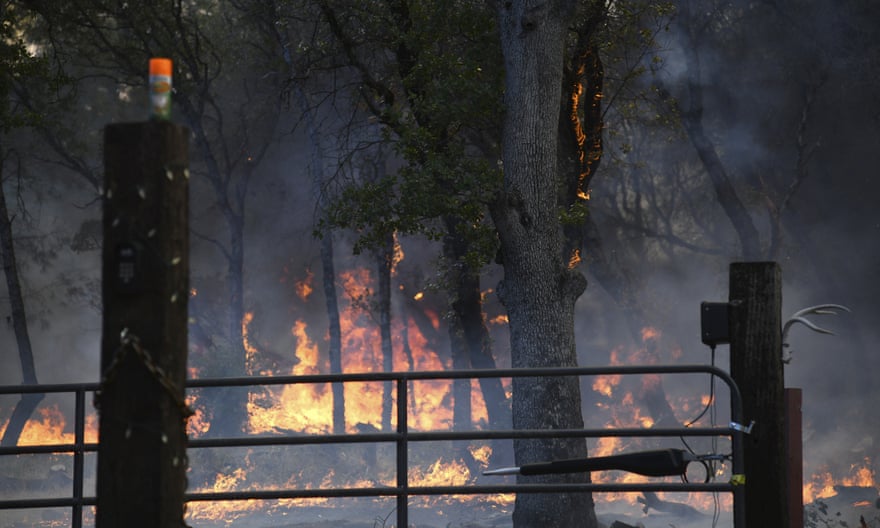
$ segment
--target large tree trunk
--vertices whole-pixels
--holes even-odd
[[[557,214],[557,149],[562,73],[563,44],[567,22],[573,13],[574,1],[550,1],[534,6],[532,2],[521,0],[499,3],[499,24],[506,71],[505,88],[505,120],[503,134],[504,192],[493,211],[501,242],[504,277],[497,291],[509,313],[512,365],[516,367],[567,366],[576,364],[574,332],[574,304],[586,286],[585,277],[571,269],[562,257],[561,227]],[[583,427],[578,379],[537,379],[519,378],[513,382],[513,424],[516,429],[542,429]],[[591,493],[561,493],[557,494],[521,494],[517,496],[513,520],[516,527],[559,526],[597,526]],[[582,439],[520,440],[514,443],[517,464],[548,460],[586,456],[586,442]],[[589,474],[575,474],[566,476],[529,478],[528,481],[551,481],[588,482]]]
[[[18,348],[22,372],[23,383],[29,385],[37,384],[37,380],[32,350],[28,332],[26,315],[14,250],[11,223],[6,204],[5,194],[2,185],[3,161],[0,157],[0,253],[2,257],[11,310],[11,317]],[[44,397],[43,394],[27,394],[22,396],[14,409],[0,442],[0,446],[15,446],[27,421]]]

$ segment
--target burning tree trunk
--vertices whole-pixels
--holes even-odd
[[[5,195],[2,184],[3,168],[3,160],[0,156],[0,249],[10,302],[12,322],[17,342],[24,384],[37,384],[37,380],[31,344],[28,332],[26,314],[17,267],[12,234],[12,222],[7,209]],[[15,446],[27,421],[44,397],[42,394],[24,394],[16,405],[0,442],[2,446]]]
[[[503,134],[504,188],[492,214],[500,236],[505,279],[498,286],[499,295],[509,313],[513,367],[567,366],[576,364],[574,333],[574,304],[586,286],[583,276],[570,268],[561,255],[563,248],[560,223],[556,207],[558,182],[557,152],[562,70],[563,43],[575,3],[559,0],[532,6],[532,2],[518,1],[499,3],[498,19],[505,62],[505,120]],[[518,429],[542,429],[583,427],[578,379],[537,379],[519,378],[513,384],[513,426]],[[513,517],[515,526],[581,526],[597,526],[591,494],[563,493],[559,494],[519,494]],[[563,458],[585,457],[587,444],[582,440],[567,439],[552,441],[520,440],[515,443],[516,464]],[[588,482],[588,474],[574,474],[563,478],[570,482]]]
[[[648,326],[647,319],[634,294],[636,288],[620,268],[612,263],[605,251],[602,238],[588,204],[590,185],[601,163],[604,149],[603,136],[604,123],[602,102],[604,85],[604,68],[596,41],[596,33],[607,18],[606,7],[599,7],[583,18],[575,29],[577,35],[564,70],[562,107],[559,118],[559,175],[563,183],[560,187],[560,205],[572,214],[564,226],[565,246],[563,254],[569,256],[573,264],[579,263],[583,251],[587,253],[586,262],[592,274],[616,302],[624,316],[634,343],[644,342],[648,362],[656,356],[657,339],[644,336],[643,329]],[[679,426],[670,406],[660,377],[651,377],[641,387],[641,403],[645,405],[656,423],[665,426]]]
[[[603,153],[603,132],[602,103],[604,80],[604,68],[594,39],[596,30],[605,19],[605,7],[595,10],[592,16],[584,17],[576,32],[578,36],[570,53],[571,59],[564,69],[562,105],[558,120],[559,128],[559,149],[560,205],[570,212],[571,216],[564,226],[565,242],[564,255],[576,258],[587,245],[592,255],[593,247],[588,238],[592,222],[587,205],[590,184],[601,162]]]

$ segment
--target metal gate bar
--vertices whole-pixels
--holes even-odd
[[[730,437],[732,446],[732,475],[741,476],[744,470],[741,395],[730,375],[716,367],[705,365],[646,366],[571,367],[555,368],[336,374],[323,374],[299,376],[248,377],[187,380],[187,388],[205,388],[359,382],[395,382],[397,399],[397,430],[391,433],[193,439],[188,442],[188,448],[247,447],[288,445],[314,445],[340,443],[395,443],[397,480],[394,487],[243,491],[237,492],[199,492],[186,494],[186,501],[228,501],[261,499],[268,500],[306,498],[375,497],[396,497],[397,527],[408,526],[408,500],[409,496],[524,493],[673,491],[678,492],[729,492],[733,494],[734,528],[743,528],[745,507],[743,486],[735,483],[654,483],[526,484],[411,487],[408,482],[408,449],[411,442],[512,439],[525,438],[723,436]],[[413,381],[521,377],[628,375],[659,374],[692,374],[703,373],[720,378],[729,388],[732,422],[729,427],[529,430],[505,430],[410,432],[408,425],[408,383]],[[72,528],[82,528],[82,507],[95,505],[96,497],[83,497],[83,458],[85,453],[97,451],[97,444],[84,442],[85,394],[99,389],[99,383],[0,387],[0,394],[55,393],[75,393],[75,411],[74,444],[0,447],[0,455],[51,453],[72,453],[74,460],[73,496],[67,498],[0,500],[0,510],[57,507],[72,507]]]

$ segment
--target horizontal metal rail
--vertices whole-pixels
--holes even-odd
[[[290,489],[186,493],[186,502],[207,501],[269,500],[312,498],[397,497],[397,526],[408,526],[407,502],[410,496],[528,493],[673,491],[678,492],[729,492],[733,494],[734,517],[735,523],[744,518],[743,486],[730,483],[656,483],[518,484],[411,487],[408,482],[408,449],[411,442],[516,439],[630,437],[726,436],[732,438],[732,475],[742,475],[744,466],[741,424],[743,420],[740,392],[729,374],[714,366],[702,365],[571,367],[554,368],[328,374],[288,376],[220,378],[187,380],[187,389],[207,388],[365,382],[396,382],[397,406],[397,432],[382,433],[281,436],[251,436],[231,438],[199,438],[188,441],[188,448],[256,447],[265,446],[370,443],[394,443],[396,447],[397,485],[360,488]],[[705,373],[722,380],[729,388],[732,423],[730,427],[644,428],[534,430],[500,430],[412,432],[408,428],[407,383],[416,381],[493,378],[669,374],[690,374]],[[72,393],[76,395],[74,444],[0,447],[0,455],[55,453],[74,453],[73,497],[36,499],[0,500],[0,510],[60,507],[73,507],[72,528],[80,528],[82,524],[82,507],[96,505],[96,498],[83,496],[83,453],[97,451],[98,443],[84,443],[85,394],[100,389],[98,383],[0,387],[0,394]]]
[[[412,486],[402,489],[395,487],[311,489],[293,490],[261,490],[234,492],[210,492],[187,494],[186,499],[191,502],[196,501],[269,500],[315,498],[340,498],[393,496],[397,497],[441,495],[481,495],[523,493],[597,492],[733,492],[733,485],[725,483],[585,483],[583,484],[524,484],[449,486]]]

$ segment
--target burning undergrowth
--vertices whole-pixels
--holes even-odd
[[[196,492],[296,489],[379,488],[394,486],[397,482],[395,444],[352,443],[262,448],[226,448],[190,450],[189,490]],[[247,423],[240,433],[251,435],[318,436],[338,432],[365,434],[393,431],[397,425],[397,396],[391,383],[382,382],[346,383],[343,388],[344,419],[334,414],[335,399],[339,397],[330,384],[298,384],[255,387],[238,396],[247,400]],[[326,348],[326,328],[307,316],[294,320],[280,341],[269,337],[259,313],[248,312],[241,323],[249,373],[262,376],[323,374],[331,371]],[[382,518],[394,509],[393,498],[351,499],[310,498],[292,500],[189,504],[188,517],[190,524],[207,526],[233,519],[270,517],[277,519],[305,515],[320,519],[331,515],[339,522]],[[339,274],[345,301],[339,312],[343,340],[342,371],[348,373],[378,372],[387,361],[372,303],[372,279],[365,269]],[[477,483],[481,470],[488,466],[491,449],[488,443],[448,442],[412,446],[409,452],[409,486],[464,485]],[[451,369],[451,361],[442,344],[441,315],[425,305],[392,321],[391,366],[396,371]],[[410,381],[408,384],[408,424],[411,431],[447,431],[453,428],[453,381]],[[475,498],[471,496],[411,498],[411,510],[433,517],[451,508],[462,514],[473,504],[482,518],[492,518],[500,507],[508,516],[513,497]],[[189,404],[197,411],[189,423],[190,438],[211,437],[215,421],[223,419],[208,388],[189,392]],[[488,412],[477,382],[471,383],[469,427],[486,428]],[[290,280],[299,303],[309,304],[313,290],[309,280]],[[189,373],[194,377],[202,375],[196,364]],[[416,293],[409,302],[417,302],[426,296]],[[290,346],[290,354],[278,353],[280,347]],[[196,350],[195,358],[205,356]]]
[[[376,488],[395,485],[394,445],[335,444],[322,446],[261,449],[212,450],[191,455],[190,489],[197,491],[230,491],[283,489]],[[697,415],[705,416],[702,426],[716,415],[705,411],[716,395],[710,395],[709,383],[673,383],[669,390],[660,376],[645,376],[629,379],[619,376],[606,376],[587,381],[585,416],[589,427],[644,427],[681,425]],[[333,420],[334,395],[329,384],[299,384],[253,389],[248,395],[248,435],[321,435],[340,430]],[[489,465],[493,447],[485,442],[420,446],[410,453],[409,485],[416,486],[513,483],[513,480],[486,479],[479,473]],[[376,372],[383,362],[377,319],[369,313],[372,278],[361,269],[342,276],[348,301],[340,312],[343,341],[343,372]],[[248,312],[242,324],[250,371],[263,375],[310,375],[330,372],[324,335],[304,320],[296,320],[289,328],[294,359],[285,366],[263,360],[263,349],[278,348],[260,338],[260,317]],[[393,324],[393,369],[398,370],[449,370],[452,362],[444,350],[448,347],[437,339],[442,317],[428,308],[418,307],[421,313],[404,312]],[[596,495],[600,510],[618,519],[679,509],[703,520],[730,510],[729,496],[617,493]],[[396,411],[383,415],[383,409],[397,404],[394,393],[383,383],[354,383],[345,385],[345,432],[350,434],[388,431],[396,426]],[[455,421],[452,381],[415,382],[410,388],[408,424],[415,431],[450,431]],[[322,498],[266,503],[229,504],[219,509],[213,504],[190,504],[190,521],[211,522],[253,514],[254,509],[274,517],[304,508],[331,508],[335,500]],[[459,496],[412,499],[410,508],[459,513],[479,511],[483,519],[509,515],[514,496],[487,497]],[[646,327],[641,345],[632,351],[620,346],[610,351],[609,362],[614,365],[674,362],[681,353],[660,346],[660,331]],[[685,440],[653,441],[634,439],[608,438],[590,443],[591,456],[600,456],[659,447],[681,447]],[[198,413],[190,422],[190,435],[196,438],[210,431],[211,411],[201,404],[201,393],[193,393],[191,403]],[[469,427],[486,428],[488,418],[478,383],[472,383]],[[630,483],[648,479],[618,472],[595,473],[594,481]],[[729,445],[706,444],[701,440],[688,439],[701,452],[730,450]],[[312,288],[302,281],[295,282],[302,301],[307,301]],[[729,470],[721,465],[710,469],[713,479],[729,478]],[[504,382],[509,397],[509,379]]]
[[[345,444],[272,448],[251,448],[193,451],[191,458],[190,487],[192,491],[238,491],[255,490],[359,488],[378,489],[395,486],[395,449],[393,445],[367,445]],[[192,526],[215,526],[244,519],[265,523],[267,519],[295,518],[302,521],[334,518],[338,521],[356,522],[388,515],[395,509],[394,498],[322,498],[267,500],[222,503],[210,502],[191,502],[188,506],[188,520]],[[408,478],[411,486],[465,485],[476,481],[476,474],[460,459],[456,459],[457,446],[447,445],[413,450]],[[477,501],[467,496],[443,496],[439,497],[415,497],[410,500],[411,517],[437,519],[445,514],[459,515],[480,513],[486,519],[508,510],[509,499],[489,498]],[[221,466],[219,472],[203,469]],[[438,458],[437,452],[447,453]]]
[[[190,449],[188,492],[262,491],[288,489],[381,488],[396,485],[395,445],[351,443],[305,446]],[[321,436],[341,430],[351,435],[393,431],[397,424],[396,395],[387,383],[347,383],[344,390],[344,423],[334,423],[334,393],[330,384],[301,384],[243,388],[238,396],[246,402],[247,422],[240,432],[250,436]],[[707,377],[647,376],[605,376],[583,380],[584,416],[587,427],[669,427],[726,424],[729,418],[726,389],[713,386]],[[379,498],[322,498],[212,502],[191,501],[187,507],[187,520],[193,527],[236,526],[393,526],[395,499]],[[326,326],[307,317],[293,317],[280,338],[261,324],[265,314],[257,310],[246,313],[241,323],[248,373],[255,376],[303,375],[329,373]],[[804,493],[809,528],[854,526],[879,527],[875,462],[867,455],[848,467],[818,467],[805,478]],[[599,517],[607,526],[688,526],[730,525],[730,495],[663,493],[599,493],[595,495]],[[481,476],[497,456],[510,458],[510,452],[498,453],[499,445],[482,442],[419,443],[409,450],[409,486],[435,486],[509,483],[514,481]],[[452,369],[441,313],[424,302],[424,294],[410,295],[407,306],[400,305],[392,325],[392,366],[395,371]],[[383,369],[382,339],[370,303],[372,278],[365,270],[342,274],[346,301],[340,308],[343,372],[376,372]],[[486,496],[461,495],[410,499],[410,518],[423,526],[509,526],[513,495]],[[409,426],[414,431],[448,431],[456,428],[453,382],[449,381],[413,382],[409,389]],[[618,365],[677,363],[683,361],[683,352],[657,328],[645,328],[636,346],[614,346],[596,363]],[[588,441],[591,457],[666,447],[685,448],[700,453],[730,453],[729,441],[700,438],[667,439],[609,438]],[[31,455],[0,467],[0,483],[28,488],[12,479],[30,475],[21,464],[38,469],[31,479],[42,485],[55,482],[45,493],[57,496],[69,494],[69,482],[57,487],[59,477],[71,478],[70,456],[43,457],[37,465]],[[71,409],[48,399],[26,425],[19,444],[72,443]],[[188,391],[188,403],[197,413],[187,421],[190,439],[209,438],[225,413],[207,388]],[[488,428],[488,417],[479,384],[470,385],[469,428]],[[48,520],[7,522],[1,526],[54,526],[69,518],[69,512],[51,510]],[[593,474],[594,481],[628,483],[650,480],[632,474],[610,471]],[[293,281],[303,313],[320,310],[312,303],[309,281]],[[190,377],[200,377],[206,352],[194,340]],[[723,482],[730,478],[729,463],[707,467],[710,477]],[[96,415],[90,411],[86,427],[86,442],[96,442]],[[87,494],[94,490],[94,456],[90,456],[86,466]],[[504,332],[504,318],[492,318],[494,329]],[[689,478],[702,481],[706,473],[699,467]],[[510,380],[503,380],[507,398],[510,394]]]

